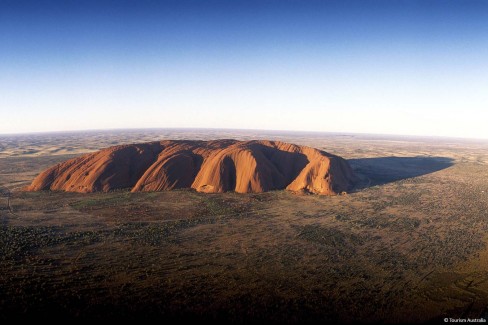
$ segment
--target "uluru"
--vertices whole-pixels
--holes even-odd
[[[192,188],[199,192],[216,193],[231,191],[242,193],[254,193],[284,189],[296,192],[304,192],[325,195],[334,195],[351,189],[356,181],[356,177],[345,159],[314,148],[276,141],[258,140],[248,141],[226,140],[200,141],[184,140],[165,140],[165,141],[114,146],[62,162],[40,173],[26,190],[31,191],[47,190],[85,193],[92,192],[106,192],[118,189],[129,189],[133,192],[150,191],[162,191],[183,188]]]

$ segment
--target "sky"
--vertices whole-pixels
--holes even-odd
[[[419,135],[488,138],[488,1],[450,0],[434,1],[366,0],[356,1],[256,0],[92,1],[44,1],[0,0],[0,133],[11,133],[122,128],[224,128]]]

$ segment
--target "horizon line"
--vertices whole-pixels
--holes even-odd
[[[307,130],[296,130],[274,129],[233,128],[222,128],[200,127],[147,127],[137,128],[124,127],[120,128],[106,128],[102,129],[98,128],[90,129],[52,130],[54,131],[26,131],[4,133],[0,132],[0,136],[21,136],[26,135],[59,134],[98,132],[117,131],[128,131],[161,130],[190,130],[239,131],[250,131],[281,132],[304,133],[346,135],[372,136],[385,137],[401,137],[424,138],[449,139],[456,140],[488,141],[488,138],[474,137],[447,136],[443,135],[411,134],[387,133],[347,132],[349,131],[329,131]]]

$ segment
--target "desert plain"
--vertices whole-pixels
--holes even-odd
[[[444,318],[488,319],[488,141],[462,139],[302,132],[186,129],[149,129],[6,135],[0,136],[0,319],[43,317],[54,319],[145,319],[291,323],[318,322],[410,323],[443,322]],[[280,190],[261,193],[200,193],[190,189],[154,192],[111,191],[107,193],[67,193],[59,191],[28,192],[24,190],[40,172],[55,164],[85,153],[116,145],[169,139],[173,140],[258,139],[276,140],[313,147],[347,159],[359,179],[353,191],[334,196],[309,195]]]

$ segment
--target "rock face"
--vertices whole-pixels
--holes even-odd
[[[48,190],[86,193],[100,191],[105,192],[116,189],[130,188],[132,192],[145,191],[161,191],[182,188],[192,188],[199,192],[216,193],[231,191],[242,193],[252,193],[283,189],[326,195],[332,195],[350,190],[356,178],[347,161],[341,158],[313,148],[273,141],[248,141],[226,140],[204,141],[169,141],[164,141],[111,147],[57,164],[38,175],[27,189],[29,191]]]

